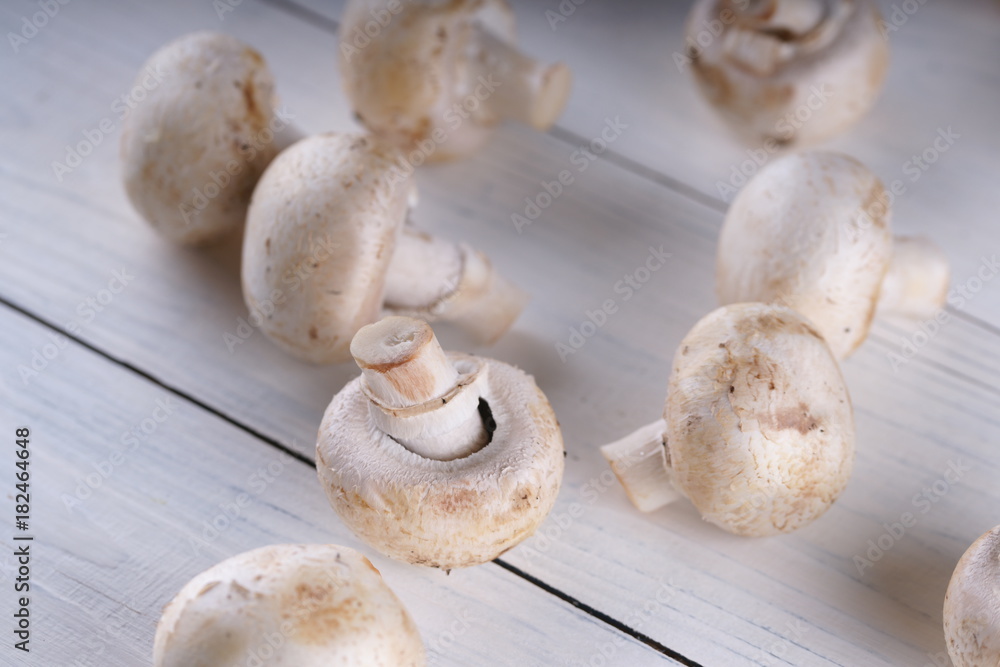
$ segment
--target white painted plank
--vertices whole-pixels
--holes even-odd
[[[887,184],[900,179],[907,189],[894,205],[894,222],[897,233],[926,234],[941,244],[953,263],[955,279],[960,285],[975,277],[984,257],[991,260],[1000,250],[1000,228],[994,223],[1000,192],[993,184],[1000,138],[995,128],[1000,101],[1000,8],[996,3],[967,0],[956,2],[880,0],[884,16],[892,22],[890,34],[892,60],[884,92],[870,114],[853,130],[823,147],[846,152],[868,164]],[[547,60],[564,60],[574,69],[574,93],[558,125],[588,140],[596,137],[606,118],[619,116],[630,128],[610,147],[614,152],[711,197],[726,200],[719,183],[741,186],[739,178],[729,181],[750,157],[748,150],[762,147],[741,145],[698,95],[688,70],[679,71],[672,56],[684,50],[684,25],[690,2],[623,3],[594,0],[583,2],[513,0],[523,50]],[[965,305],[969,313],[1000,327],[1000,290],[993,288],[976,293]],[[912,158],[931,148],[940,131],[951,128],[960,138],[925,171]],[[296,0],[331,19],[337,18],[344,3],[319,0]],[[562,7],[577,7],[563,22],[549,18]],[[751,160],[745,170],[751,174],[759,167]]]
[[[0,351],[0,390],[4,394],[0,422],[10,443],[16,426],[31,427],[32,551],[31,609],[33,621],[29,655],[17,654],[6,639],[0,649],[0,664],[27,666],[148,664],[159,609],[194,575],[228,556],[271,543],[337,543],[366,551],[411,612],[427,645],[431,665],[497,664],[585,665],[604,648],[630,664],[678,664],[494,564],[451,573],[400,564],[370,553],[334,518],[311,468],[185,400],[73,343],[63,352],[63,362],[25,392],[12,368],[17,359],[10,353],[44,334],[41,326],[6,308],[0,308],[0,331],[6,344]],[[3,563],[5,586],[13,578],[13,528],[4,520]]]
[[[936,440],[985,460],[996,434],[989,401],[973,400],[981,388],[948,375],[935,375],[929,362],[959,357],[961,372],[977,371],[972,349],[983,349],[982,366],[996,361],[995,336],[956,318],[919,357],[893,375],[885,356],[896,342],[882,334],[849,367],[865,371],[850,380],[859,409],[863,452],[886,452],[914,467],[897,465],[885,479],[860,473],[840,507],[806,533],[773,541],[738,541],[702,524],[689,508],[670,508],[661,520],[672,532],[633,514],[615,488],[605,492],[543,558],[511,553],[515,563],[627,622],[656,578],[679,571],[688,580],[671,600],[676,613],[630,620],[659,641],[691,649],[690,656],[707,664],[791,660],[796,664],[830,664],[819,655],[844,664],[870,664],[872,649],[889,662],[904,661],[940,647],[937,594],[931,585],[923,596],[894,603],[893,592],[848,584],[851,552],[830,550],[828,539],[862,547],[873,527],[904,510],[885,511],[887,497],[904,507],[919,487],[943,473]],[[508,218],[523,197],[570,165],[568,145],[523,130],[507,129],[491,155],[421,174],[424,191],[418,222],[487,247],[501,267],[537,293],[515,332],[492,353],[532,371],[550,396],[566,430],[571,463],[557,515],[585,495],[584,484],[605,470],[595,446],[658,414],[670,355],[685,330],[712,305],[711,254],[721,215],[607,164],[595,163],[534,225],[517,236]],[[78,172],[85,186],[54,193],[26,147],[6,158],[2,219],[11,231],[3,246],[2,294],[60,322],[74,318],[77,304],[104,286],[115,266],[135,267],[136,281],[83,330],[84,337],[269,434],[308,452],[323,406],[353,368],[311,369],[285,358],[257,334],[229,356],[221,339],[243,312],[231,249],[205,254],[168,248],[136,223],[114,182],[101,176],[115,170],[113,147],[89,160]],[[954,533],[928,550],[912,548],[938,578],[985,527],[990,495],[974,484],[977,512],[941,511],[940,526]],[[607,298],[617,298],[621,310],[564,365],[553,347]],[[661,244],[674,256],[631,301],[614,292],[615,281],[645,261],[648,246]],[[56,88],[37,114],[64,125],[68,100]],[[317,48],[322,32],[288,23],[299,49]],[[41,335],[13,351],[24,361],[48,339]],[[995,375],[987,366],[971,379],[995,389]],[[946,390],[936,395],[903,391],[944,382]],[[923,567],[894,575],[896,580],[923,579]],[[105,108],[96,104],[79,113],[99,120]],[[135,53],[135,62],[115,64],[121,71],[134,69],[145,54]],[[58,273],[38,273],[37,266],[57,261]],[[791,573],[795,592],[773,583]],[[807,629],[800,638],[791,620],[802,618]],[[881,621],[861,615],[867,609],[879,610]],[[733,562],[753,564],[732,576]],[[905,428],[906,419],[915,420],[917,436]],[[13,170],[13,163],[29,165],[24,174]],[[38,382],[64,362],[58,358]],[[931,516],[917,528],[931,529]]]

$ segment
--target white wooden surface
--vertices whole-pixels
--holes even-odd
[[[669,58],[678,44],[683,5],[589,1],[553,32],[542,14],[558,2],[518,5],[522,40],[530,51],[567,60],[576,73],[575,95],[558,127],[547,135],[509,126],[484,153],[466,162],[424,170],[417,222],[433,231],[479,245],[535,296],[513,332],[488,353],[528,369],[551,399],[564,428],[569,457],[563,493],[541,533],[493,564],[449,576],[375,559],[415,616],[436,664],[601,664],[601,649],[611,654],[608,664],[669,663],[660,646],[700,665],[925,665],[944,649],[939,612],[950,571],[969,542],[1000,521],[999,359],[1000,290],[989,280],[911,360],[895,369],[887,356],[918,330],[913,322],[880,322],[864,348],[844,365],[857,413],[859,440],[856,473],[845,495],[821,521],[793,535],[759,541],[736,538],[705,524],[683,503],[646,517],[634,512],[607,473],[596,447],[659,414],[672,350],[692,323],[711,308],[714,241],[724,209],[714,185],[744,152],[711,117]],[[338,88],[333,4],[305,10],[246,0],[220,20],[209,2],[68,4],[16,54],[0,49],[7,94],[0,108],[0,300],[2,429],[28,423],[36,435],[36,651],[26,663],[2,645],[2,664],[145,664],[159,608],[188,577],[227,555],[277,540],[356,543],[328,509],[308,465],[279,451],[278,444],[309,459],[322,409],[355,368],[312,368],[287,358],[257,333],[230,352],[222,339],[245,313],[239,291],[237,243],[202,252],[175,248],[157,239],[130,209],[118,182],[116,100],[150,52],[174,36],[200,28],[228,31],[261,49],[275,72],[283,101],[307,132],[354,127]],[[867,161],[887,181],[902,176],[902,165],[948,124],[963,136],[897,203],[898,231],[923,231],[943,243],[963,283],[999,248],[996,189],[1000,13],[994,3],[926,3],[893,37],[894,58],[886,94],[854,134],[833,144]],[[629,125],[609,155],[593,163],[534,224],[518,235],[509,217],[570,163],[570,154],[616,116]],[[121,445],[121,435],[170,395],[182,406],[81,506],[68,510],[59,498]],[[257,466],[276,460],[286,470],[210,548],[196,554],[186,539],[245,487]],[[608,297],[621,308],[578,352],[562,362],[554,347]],[[60,184],[49,165],[106,117],[116,129]],[[652,244],[673,256],[628,302],[613,291],[617,280],[643,263]],[[908,510],[919,522],[862,573],[853,560]],[[17,370],[58,331],[79,331],[41,374],[24,384]],[[122,268],[135,278],[92,320],[79,309]],[[916,498],[955,463],[970,469],[923,514]],[[23,1],[3,6],[2,25],[15,27],[38,6]],[[438,332],[447,346],[468,344],[445,326]],[[471,620],[451,642],[445,632],[464,617]],[[3,560],[5,592],[10,588],[10,559]]]

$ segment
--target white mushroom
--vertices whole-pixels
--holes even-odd
[[[840,360],[852,353],[865,340],[876,309],[909,317],[929,317],[944,304],[949,284],[949,266],[941,250],[925,239],[898,237],[894,243],[890,227],[891,214],[888,195],[879,179],[860,162],[841,154],[813,151],[785,156],[766,166],[740,192],[729,209],[717,244],[716,291],[721,304],[752,301],[777,302],[799,311],[813,322]]]
[[[565,64],[543,65],[517,51],[513,14],[505,0],[350,0],[343,13],[340,32],[340,67],[346,92],[358,119],[370,130],[408,151],[417,150],[422,154],[414,163],[462,157],[478,149],[488,138],[492,127],[503,119],[513,119],[543,130],[551,126],[560,114],[570,93],[571,75]]]
[[[133,107],[125,119],[120,146],[125,189],[134,207],[158,232],[173,241],[190,244],[208,242],[242,226],[252,190],[264,168],[280,150],[297,136],[297,131],[274,111],[275,98],[273,76],[259,53],[231,36],[207,32],[186,35],[155,52],[138,75],[136,88],[144,90],[147,97]]]
[[[880,30],[881,18],[873,0],[697,0],[690,14],[685,34],[694,77],[702,93],[732,128],[753,143],[772,142],[781,145],[797,142],[817,143],[847,129],[871,108],[882,86],[888,63],[888,42]]]
[[[234,556],[192,578],[165,608],[156,630],[153,658],[154,667],[220,667],[224,665],[267,665],[293,667],[326,667],[332,665],[366,665],[392,667],[425,665],[424,648],[417,630],[406,610],[367,558],[352,549],[334,545],[302,545],[286,544],[263,547]]]
[[[407,562],[448,569],[474,565],[494,559],[532,534],[551,510],[559,490],[564,466],[562,434],[548,401],[530,377],[514,367],[491,359],[443,352],[427,323],[405,317],[390,317],[359,330],[350,349],[363,373],[336,395],[327,410],[317,440],[318,475],[332,505],[343,521],[362,539],[385,555]]]
[[[950,582],[944,602],[944,629],[949,654],[956,667],[1000,667],[1000,525],[979,538],[965,553],[957,565]]]
[[[399,153],[370,136],[355,134],[326,134],[306,138],[284,151],[267,169],[253,194],[244,241],[242,275],[244,296],[251,313],[261,313],[261,330],[288,352],[316,364],[347,361],[351,339],[361,327],[376,320],[382,308],[427,319],[443,318],[460,326],[480,342],[491,343],[501,336],[518,316],[526,300],[525,294],[496,274],[486,256],[466,246],[436,239],[405,225],[414,188],[409,178],[397,172],[393,162]]]
[[[689,498],[705,520],[740,536],[763,536],[794,531],[819,518],[845,489],[853,466],[855,433],[850,398],[837,363],[823,339],[800,314],[780,306],[752,303],[721,307],[698,322],[683,340],[675,353],[663,418],[601,449],[634,505],[642,511],[653,511],[681,497]]]

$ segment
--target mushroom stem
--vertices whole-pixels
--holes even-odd
[[[941,248],[925,237],[896,236],[894,240],[892,260],[882,284],[878,304],[879,311],[910,317],[931,317],[944,305],[948,290],[950,275],[948,260]]]
[[[425,319],[441,319],[452,322],[469,333],[480,343],[491,344],[505,333],[523,309],[528,295],[498,275],[485,255],[464,245],[450,242],[407,228],[397,238],[396,248],[386,276],[385,308],[393,313],[416,316]]]
[[[476,25],[473,29],[471,50],[474,55],[470,60],[468,71],[468,90],[474,91],[478,100],[481,89],[487,97],[482,102],[500,118],[517,120],[540,130],[546,130],[555,122],[565,105],[571,88],[571,72],[565,64],[559,63],[549,65],[543,64],[523,54],[512,45],[482,26]]]
[[[644,512],[649,512],[658,509],[683,497],[673,484],[672,471],[667,459],[666,430],[666,420],[659,419],[614,442],[601,446],[601,453],[608,462],[635,507]]]
[[[735,3],[736,11],[747,18],[765,21],[769,27],[777,31],[783,30],[796,35],[805,34],[817,26],[826,16],[829,11],[829,2],[825,0],[771,0],[763,2],[744,4],[741,9],[741,3]]]
[[[446,461],[464,457],[484,447],[490,438],[479,411],[480,389],[485,372],[472,363],[461,372],[445,354],[428,323],[412,318],[393,316],[363,327],[352,340],[351,353],[362,372],[362,386],[370,401],[370,413],[376,425],[413,453],[427,458]]]

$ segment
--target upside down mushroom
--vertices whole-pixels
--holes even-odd
[[[136,210],[159,233],[172,241],[189,244],[210,242],[243,226],[252,191],[263,170],[279,151],[299,136],[298,131],[274,110],[275,97],[273,76],[259,52],[233,37],[208,31],[183,36],[154,53],[138,74],[136,87],[145,91],[146,97],[132,108],[125,118],[120,147],[125,191]]]
[[[949,654],[956,667],[1000,667],[1000,525],[983,535],[970,546],[958,563],[949,584],[944,604],[944,628]]]
[[[706,521],[742,536],[764,536],[795,531],[820,517],[845,489],[853,467],[855,432],[850,398],[838,366],[825,341],[801,315],[785,307],[750,302],[719,308],[700,320],[685,337],[675,353],[663,418],[601,449],[633,504],[646,513],[686,496]]]
[[[332,506],[353,532],[379,552],[399,560],[445,569],[476,565],[493,559],[531,535],[553,507],[565,468],[562,435],[549,403],[530,376],[512,366],[491,359],[443,352],[428,324],[412,318],[390,317],[359,330],[350,349],[362,373],[335,396],[324,416],[317,443],[317,473]]]
[[[571,75],[565,64],[543,65],[517,50],[513,12],[504,0],[351,0],[344,9],[340,31],[340,68],[345,89],[359,121],[371,131],[407,151],[419,150],[419,162],[460,158],[477,150],[488,138],[494,125],[509,118],[545,131],[559,116],[569,95]]]
[[[865,339],[876,311],[914,318],[932,316],[946,301],[950,275],[948,260],[937,246],[923,237],[892,237],[890,200],[880,180],[860,162],[843,154],[810,151],[783,157],[764,167],[739,193],[728,210],[719,238],[716,265],[716,291],[721,304],[755,301],[781,303],[804,314],[822,334],[839,360],[849,356]]]
[[[251,313],[261,313],[261,330],[287,352],[314,363],[335,363],[350,359],[350,340],[361,327],[375,321],[383,308],[394,313],[451,321],[482,343],[491,343],[501,336],[519,315],[527,296],[496,273],[485,255],[465,245],[437,239],[406,224],[415,191],[411,176],[400,173],[394,162],[399,152],[372,136],[332,133],[309,137],[288,148],[268,167],[252,196],[243,248],[242,279],[244,296]]]
[[[195,576],[165,607],[154,637],[153,667],[214,667],[255,664],[294,667],[327,667],[331,665],[368,665],[390,667],[421,667],[426,663],[424,648],[418,632],[407,611],[368,559],[356,551],[342,546],[285,544],[263,547],[234,556]]]
[[[881,30],[882,20],[873,0],[697,0],[687,21],[686,40],[693,75],[702,94],[732,128],[752,142],[779,145],[820,142],[845,130],[863,116],[873,104],[884,82],[888,61],[888,42]]]

